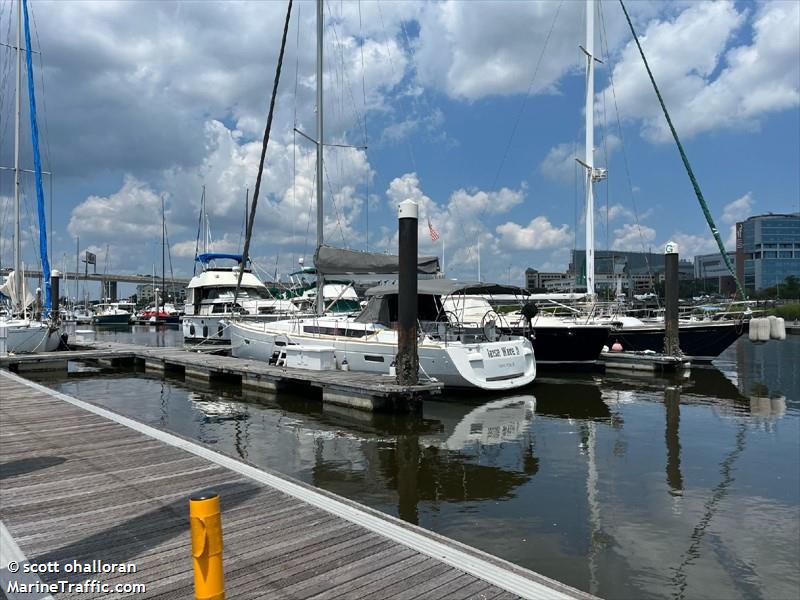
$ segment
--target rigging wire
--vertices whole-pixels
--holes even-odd
[[[365,39],[363,35],[363,31],[361,5],[361,0],[358,0],[359,29],[362,84],[362,97],[364,112],[363,124],[364,126],[364,146],[368,148],[367,111],[366,89],[365,74],[364,47]],[[368,167],[365,174],[365,250],[369,252],[369,206],[370,202],[369,181],[370,174]]]
[[[550,39],[555,27],[556,22],[563,4],[563,0],[560,0],[556,10],[548,32],[546,36],[529,85],[526,93],[521,104],[510,135],[497,170],[494,176],[491,189],[494,189],[498,181],[520,122],[529,98],[534,87],[539,70]]]
[[[584,178],[579,178],[579,171],[582,167],[576,162],[574,162],[573,170],[574,178],[573,184],[574,194],[574,216],[573,239],[573,249],[572,256],[574,264],[573,265],[573,269],[577,269],[577,262],[575,259],[578,248],[578,236],[579,214],[579,206],[582,206],[579,200],[579,189],[578,180]],[[573,155],[577,156],[577,143],[573,141]],[[578,279],[578,275],[576,271],[575,283],[577,287]]]
[[[242,258],[241,267],[238,271],[237,283],[233,300],[234,307],[241,284],[242,275],[247,264],[253,226],[255,218],[263,171],[273,118],[275,104],[279,83],[291,15],[292,4],[293,0],[289,0],[278,59],[266,126],[263,139],[259,165],[253,199]]]
[[[198,220],[198,224],[196,242],[193,265],[193,277],[196,273],[197,257],[199,253],[200,236],[201,234],[203,216],[205,201],[205,185],[203,185],[202,190],[201,199],[201,203]]]
[[[611,59],[609,49],[607,43],[607,37],[602,0],[599,5],[600,22],[602,31],[601,40],[605,42],[605,47],[601,46],[601,50],[609,64],[608,75],[611,88],[614,105],[618,133],[620,137],[620,143],[628,188],[631,202],[634,212],[634,219],[644,256],[651,289],[654,289],[654,284],[655,280],[649,256],[642,231],[637,203],[635,197],[627,153],[616,94],[613,73],[613,69],[610,63]],[[661,302],[657,299],[657,304]]]
[[[525,95],[523,99],[516,117],[514,123],[499,164],[494,176],[490,190],[495,190],[510,150],[512,143],[520,124],[521,120],[537,79],[538,73],[563,4],[565,0],[560,0],[555,12],[547,34],[543,43],[542,48],[534,68],[532,76]],[[489,207],[489,202],[480,212],[479,222],[484,222],[486,213]],[[471,262],[473,249],[469,244],[467,255],[466,262]],[[453,208],[457,210],[455,204]]]
[[[390,46],[388,42],[389,38],[386,28],[382,12],[380,0],[376,3],[383,33],[384,33],[384,43],[386,48],[388,61],[394,79],[397,75],[397,71],[395,67]],[[418,173],[414,152],[410,142],[406,139],[406,145],[408,150],[412,168],[415,173]]]
[[[6,145],[1,143],[6,139],[12,117],[4,118],[6,111],[6,99],[12,97],[12,94],[6,94],[13,61],[11,52],[3,52],[2,79],[0,83],[0,148]],[[0,262],[5,254],[6,241],[9,236],[4,235],[7,226],[10,222],[9,213],[12,204],[11,200],[13,192],[4,198],[1,220],[0,221]],[[5,41],[11,42],[11,31],[13,20],[13,2],[9,0],[0,7],[0,23],[2,20],[6,5],[8,9],[8,24]],[[8,110],[12,113],[11,103],[9,103]]]
[[[29,6],[34,28],[34,32],[36,40],[36,46],[39,48],[38,55],[40,66],[39,71],[41,86],[42,111],[43,113],[45,140],[45,152],[46,162],[48,166],[48,170],[53,171],[52,167],[51,158],[50,145],[49,124],[45,90],[44,83],[44,70],[42,54],[42,46],[39,38],[37,22],[33,2]]]
[[[664,101],[645,56],[634,27],[622,0],[619,0],[628,24],[661,107],[669,128],[675,141],[684,166],[704,215],[720,251],[721,256],[727,268],[737,285],[737,289],[743,300],[748,299],[732,264],[704,198],[698,183],[668,112]]]
[[[326,164],[323,161],[323,168],[325,175],[326,180],[328,184],[331,200],[336,216],[337,223],[337,227],[341,235],[343,244],[346,246],[345,236],[341,224],[340,216],[340,212],[336,204],[335,195]]]
[[[309,206],[307,218],[307,224],[306,233],[304,241],[303,255],[304,261],[307,254],[308,246],[308,240],[310,231],[310,227],[312,218],[312,212],[314,208],[313,201],[309,201]],[[317,184],[316,177],[316,170],[315,170],[311,189],[314,190]],[[313,199],[313,194],[311,194],[311,198]]]
[[[340,88],[345,90],[349,98],[349,102],[353,109],[354,116],[359,125],[363,124],[364,135],[366,141],[366,102],[364,106],[364,114],[362,115],[355,100],[351,83],[344,65],[344,47],[335,24],[335,20],[331,8],[331,4],[327,3],[330,20],[330,26],[334,36],[335,44],[334,51],[338,51],[339,57],[341,61],[341,75],[336,71],[337,77],[340,83]],[[340,182],[343,181],[344,177],[342,167],[341,155],[336,154],[336,163]],[[344,119],[345,107],[345,96],[342,92],[339,96],[341,106],[340,111],[340,116]],[[334,194],[330,176],[327,170],[327,166],[323,162],[326,173],[326,178],[332,199]],[[346,243],[339,219],[338,209],[333,201],[334,208],[337,212],[337,220],[344,245]],[[362,77],[364,76],[363,49],[363,44],[361,45],[362,57]],[[333,146],[336,147],[342,145],[330,144],[324,144],[329,147]],[[365,85],[362,78],[362,90],[365,91]],[[338,191],[341,193],[344,187],[343,183]]]
[[[292,134],[293,138],[292,147],[292,160],[293,170],[292,193],[292,213],[297,205],[296,189],[297,177],[297,159],[296,155],[297,143],[297,100],[298,84],[299,62],[299,49],[300,29],[302,9],[302,3],[298,5],[295,47],[295,70],[294,93],[293,120],[293,129]],[[294,243],[296,231],[295,219],[290,218],[292,225],[292,248],[294,248]],[[290,271],[294,268],[296,257],[292,251]]]

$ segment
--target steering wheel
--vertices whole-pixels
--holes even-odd
[[[497,324],[500,320],[499,314],[494,310],[490,308],[483,316],[481,320],[481,327],[487,340],[491,341],[495,341],[496,335]],[[489,335],[493,328],[495,335],[491,336]]]

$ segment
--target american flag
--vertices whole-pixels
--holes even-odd
[[[436,242],[439,238],[439,234],[436,230],[431,223],[429,216],[427,220],[429,229],[430,236],[432,241]]]

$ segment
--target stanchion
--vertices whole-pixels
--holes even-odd
[[[224,577],[222,556],[223,550],[223,544],[219,496],[214,492],[206,492],[190,496],[190,520],[195,589],[195,600],[224,600],[225,596],[224,587]]]

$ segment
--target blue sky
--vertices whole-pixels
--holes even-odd
[[[395,249],[395,204],[408,197],[422,202],[421,251],[442,253],[427,235],[427,217],[444,237],[448,276],[476,278],[479,238],[483,279],[522,281],[523,269],[564,270],[572,247],[584,247],[583,185],[576,181],[574,155],[583,156],[584,63],[578,45],[584,43],[585,3],[575,0],[536,2],[327,2],[326,6],[326,138],[332,142],[363,145],[365,115],[369,150],[326,150],[326,237],[333,244],[365,248],[367,218],[371,249]],[[201,185],[206,185],[216,250],[235,251],[240,243],[245,190],[253,187],[286,4],[279,2],[96,3],[32,1],[39,106],[46,168],[55,173],[53,262],[74,264],[75,236],[104,262],[108,244],[110,270],[149,273],[160,260],[160,196],[165,196],[174,271],[191,272]],[[796,2],[638,2],[629,3],[634,22],[719,229],[727,240],[734,222],[755,213],[800,211],[800,4]],[[595,164],[609,167],[609,181],[596,187],[597,248],[658,249],[670,238],[679,241],[684,257],[715,250],[714,245],[616,1],[596,2],[596,53],[604,58],[596,73]],[[295,3],[252,254],[263,269],[287,274],[301,255],[309,262],[314,248],[313,147],[292,132],[293,124],[314,135],[314,4]],[[0,164],[11,165],[13,148],[13,53],[3,48]],[[2,172],[2,264],[11,262],[11,175]],[[0,1],[0,38],[13,44],[13,1]],[[23,164],[31,166],[28,124],[23,127]],[[25,215],[35,213],[32,185],[26,179]],[[32,264],[36,257],[25,233],[25,261]]]

